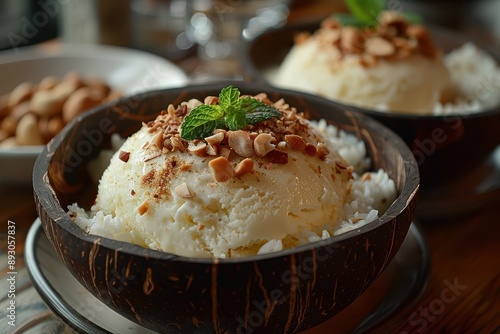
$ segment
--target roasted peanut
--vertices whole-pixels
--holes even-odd
[[[234,175],[234,171],[231,165],[228,160],[224,157],[220,156],[220,157],[214,159],[209,162],[209,167],[211,171],[212,175],[217,182],[225,182],[232,178]]]
[[[116,100],[122,97],[122,95],[119,91],[111,90],[108,96],[103,99],[102,103],[103,103]]]
[[[210,144],[207,144],[205,151],[207,155],[213,156],[217,156],[219,153],[219,146]]]
[[[17,123],[11,115],[7,115],[2,121],[1,125],[2,129],[8,133],[10,135],[15,135]]]
[[[84,83],[81,76],[76,72],[70,72],[64,76],[62,82],[64,82],[68,85],[74,87],[74,90],[84,86]]]
[[[189,199],[194,197],[186,183],[183,183],[174,188],[176,194],[180,197],[185,199]]]
[[[318,156],[321,160],[325,160],[326,156],[329,154],[329,150],[327,146],[321,142],[317,144],[316,151]]]
[[[16,146],[16,138],[14,137],[10,137],[0,142],[0,147],[5,148],[11,148]]]
[[[81,87],[71,95],[64,104],[62,108],[62,114],[64,122],[68,123],[79,114],[100,104],[102,100],[102,96],[100,96],[94,91],[88,87]]]
[[[201,157],[205,157],[207,155],[206,150],[207,144],[203,142],[199,141],[201,142],[195,144],[190,142],[188,148],[189,151],[194,154]]]
[[[41,134],[44,139],[45,142],[47,142],[61,131],[65,124],[61,118],[61,117],[57,115],[50,118],[44,117],[40,118],[38,122],[38,127]]]
[[[366,52],[374,56],[379,57],[383,57],[392,55],[396,52],[396,48],[393,43],[383,38],[379,37],[372,37],[367,39],[365,43]]]
[[[412,25],[411,27],[410,25],[406,31],[407,35],[416,39],[420,48],[420,52],[425,56],[431,58],[436,56],[437,51],[432,40],[432,37],[429,31],[424,26],[418,25]]]
[[[250,158],[246,158],[244,159],[238,163],[234,170],[235,176],[238,177],[242,176],[252,171],[254,167],[254,162]]]
[[[147,200],[145,201],[138,207],[138,211],[141,216],[145,214],[149,208],[149,203]]]
[[[204,104],[208,104],[211,105],[219,103],[219,98],[215,96],[207,96],[204,100]]]
[[[13,107],[10,114],[16,123],[26,114],[30,112],[31,110],[29,101],[25,101]]]
[[[152,139],[151,142],[152,144],[157,146],[158,148],[162,148],[163,146],[164,139],[163,138],[163,132],[159,131]]]
[[[104,97],[109,95],[111,91],[111,89],[103,80],[96,78],[90,78],[85,81],[86,85],[100,92],[104,99]]]
[[[302,152],[305,150],[306,144],[305,140],[300,136],[292,134],[288,135],[285,135],[285,141],[294,149]]]
[[[173,147],[173,151],[178,150],[182,152],[185,150],[185,147],[180,139],[176,137],[171,137],[171,142]]]
[[[64,101],[61,97],[57,95],[52,91],[39,91],[34,94],[32,100],[31,98],[30,106],[34,113],[40,116],[44,117],[48,117],[57,113],[61,108],[64,102]]]
[[[215,145],[219,144],[224,139],[225,135],[225,133],[223,132],[219,132],[211,136],[205,138],[205,141],[210,144]]]
[[[352,27],[345,27],[341,33],[341,45],[342,49],[350,53],[360,53],[363,51],[364,37],[362,33],[358,30]]]
[[[8,138],[9,136],[9,134],[4,130],[0,129],[0,142],[1,142]]]
[[[38,127],[37,121],[37,117],[30,113],[23,116],[20,120],[17,126],[16,131],[16,145],[43,145],[44,141]]]
[[[30,82],[25,82],[20,84],[15,88],[12,91],[9,95],[8,101],[7,105],[11,108],[21,103],[22,102],[29,100],[33,94],[34,90],[34,85]]]
[[[55,116],[51,118],[48,123],[48,131],[51,137],[53,137],[57,134],[63,129],[65,124],[61,117],[57,116]]]
[[[60,83],[60,79],[56,78],[58,77],[50,76],[46,76],[48,77],[43,78],[38,85],[38,90],[50,90],[52,89]]]
[[[10,109],[8,106],[8,104],[9,94],[5,94],[1,96],[0,97],[0,118],[4,117],[9,114],[10,110]]]
[[[225,147],[221,147],[219,152],[220,156],[225,157],[223,158],[229,159],[231,152],[231,150],[230,149]]]
[[[0,122],[1,140],[8,142],[1,147],[8,145],[36,145],[46,143],[60,131],[66,124],[83,111],[94,107],[103,102],[117,99],[121,94],[113,90],[102,80],[95,78],[84,80],[76,71],[66,75],[62,80],[54,76],[48,76],[44,78],[37,84],[26,82],[19,85],[11,92],[0,96]],[[31,129],[26,133],[26,129]]]
[[[48,124],[50,119],[47,117],[43,117],[38,119],[38,128],[42,137],[43,137],[45,142],[47,142],[52,138],[49,132],[49,128]]]

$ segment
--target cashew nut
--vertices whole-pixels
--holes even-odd
[[[43,145],[44,141],[38,127],[37,121],[37,117],[30,113],[22,117],[19,122],[16,129],[16,141],[17,145]]]
[[[273,140],[273,136],[267,133],[261,133],[255,138],[254,143],[255,154],[261,157],[265,156],[265,155],[275,149],[275,145],[270,142]]]
[[[64,104],[62,108],[62,114],[64,122],[68,123],[78,115],[83,112],[96,106],[102,101],[101,96],[98,96],[95,91],[88,87],[81,87],[71,95]]]
[[[61,109],[65,101],[71,93],[71,87],[67,86],[63,83],[61,83],[54,88],[54,89],[47,91],[46,90],[38,91],[32,97],[30,106],[33,112],[39,116],[45,117],[49,117],[58,113]]]

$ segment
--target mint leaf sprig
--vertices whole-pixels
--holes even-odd
[[[253,98],[249,97],[240,98],[240,91],[231,85],[222,89],[219,95],[219,105],[209,105],[203,104],[193,109],[184,119],[181,126],[181,138],[186,140],[203,139],[213,134],[214,130],[219,129],[228,129],[233,131],[246,128],[247,125],[253,125],[265,120],[273,118],[279,119],[282,115],[277,109]]]
[[[385,4],[385,0],[345,0],[346,4],[350,11],[360,22],[367,23],[371,21],[375,21],[377,19],[378,15],[384,8]]]
[[[386,4],[386,0],[344,0],[345,3],[350,13],[339,13],[334,15],[334,17],[338,22],[344,26],[352,26],[360,28],[372,28],[378,25],[378,16],[385,8]],[[422,23],[422,19],[419,15],[412,13],[400,13],[409,23]]]

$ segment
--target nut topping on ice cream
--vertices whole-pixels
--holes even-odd
[[[438,52],[432,41],[431,35],[427,29],[421,25],[409,23],[403,16],[396,12],[388,11],[379,13],[378,24],[373,27],[365,27],[361,28],[343,25],[333,17],[329,17],[322,22],[321,28],[316,31],[314,35],[318,43],[328,49],[333,45],[334,49],[327,51],[336,53],[339,59],[349,56],[355,55],[363,66],[376,66],[379,59],[391,60],[396,59],[404,59],[414,55],[421,55],[428,58],[437,58]],[[308,33],[299,33],[295,39],[295,43],[300,44],[305,43],[311,35]]]
[[[219,157],[209,162],[214,179],[219,182],[225,182],[234,177],[239,177],[252,172],[254,163],[252,157],[265,158],[268,162],[278,164],[286,164],[288,160],[288,149],[293,149],[313,157],[317,157],[323,161],[330,152],[319,138],[311,133],[308,123],[296,109],[289,106],[282,99],[274,103],[269,100],[265,94],[260,94],[254,97],[244,96],[240,97],[237,89],[231,86],[222,90],[221,94],[233,90],[237,97],[255,105],[254,109],[249,109],[247,113],[252,114],[255,109],[262,110],[262,106],[273,112],[271,117],[262,120],[252,124],[243,124],[242,129],[230,130],[220,127],[215,128],[205,136],[200,133],[200,138],[184,139],[181,130],[189,116],[202,109],[206,112],[205,106],[218,106],[222,98],[213,96],[206,97],[203,103],[197,100],[192,100],[175,107],[171,105],[153,121],[147,123],[148,131],[154,137],[142,148],[146,153],[143,161],[148,161],[154,159],[162,154],[178,151],[202,157]],[[231,158],[231,152],[236,156],[237,160]],[[232,160],[236,161],[233,167]],[[249,158],[244,160],[240,158]]]

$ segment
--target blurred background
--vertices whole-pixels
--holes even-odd
[[[205,0],[1,0],[0,5],[0,50],[36,44],[48,40],[57,39],[65,42],[110,44],[135,48],[155,53],[173,61],[180,61],[194,54],[202,58],[215,59],[237,55],[239,41],[252,38],[265,29],[303,20],[320,19],[335,11],[345,11],[341,0]],[[485,43],[500,45],[500,0],[387,0],[386,8],[418,13],[428,23],[445,26],[476,38]]]

